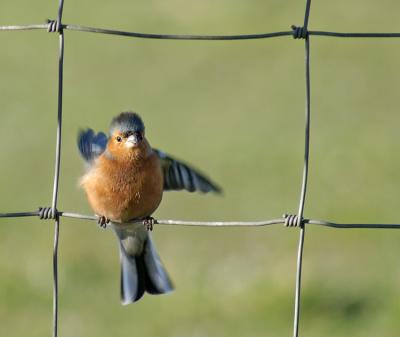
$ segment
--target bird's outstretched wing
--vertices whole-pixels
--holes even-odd
[[[107,143],[108,139],[106,135],[102,132],[96,134],[93,130],[89,128],[89,129],[79,131],[77,140],[77,144],[81,154],[85,161],[89,163],[102,154],[106,148]]]
[[[179,161],[159,150],[153,149],[157,154],[161,161],[164,177],[164,190],[182,190],[184,189],[190,192],[199,191],[204,193],[211,192],[221,193],[223,191],[218,186],[196,170],[183,162]]]

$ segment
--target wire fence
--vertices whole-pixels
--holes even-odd
[[[343,229],[355,228],[372,229],[400,229],[400,224],[354,223],[338,223],[304,218],[303,215],[306,198],[309,164],[311,103],[310,96],[311,89],[310,76],[310,36],[349,38],[400,38],[400,33],[369,33],[318,31],[308,30],[308,23],[310,14],[311,0],[306,0],[306,5],[303,26],[291,26],[291,30],[256,34],[236,35],[187,35],[165,34],[150,34],[89,27],[62,23],[62,19],[64,0],[59,0],[57,19],[41,24],[0,26],[0,31],[39,30],[46,30],[59,35],[58,61],[58,97],[55,166],[53,185],[53,194],[51,207],[40,208],[35,211],[8,213],[0,213],[0,218],[35,217],[42,219],[55,219],[54,230],[53,263],[53,337],[58,337],[58,247],[60,223],[60,218],[64,217],[97,221],[97,217],[93,216],[58,210],[58,198],[61,156],[62,124],[63,92],[64,35],[66,30],[122,36],[134,38],[153,39],[186,40],[232,40],[230,41],[273,38],[278,37],[291,36],[295,39],[303,39],[305,46],[305,117],[304,160],[298,212],[297,214],[286,214],[278,218],[260,221],[196,221],[174,220],[155,220],[155,224],[162,225],[202,226],[212,227],[233,226],[245,227],[250,226],[268,226],[278,224],[283,224],[289,227],[298,227],[300,231],[297,258],[297,266],[295,284],[295,293],[293,337],[298,337],[299,333],[301,281],[305,231],[306,225],[315,225]]]

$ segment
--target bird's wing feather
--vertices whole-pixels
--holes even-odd
[[[153,149],[157,154],[161,161],[164,178],[164,190],[186,190],[190,192],[199,191],[204,193],[211,192],[221,193],[221,188],[214,183],[212,181],[196,170],[183,162],[179,161],[163,152],[159,150]]]
[[[96,134],[91,128],[85,130],[81,130],[78,134],[77,144],[81,154],[85,161],[89,163],[99,156],[105,151],[108,139],[104,132],[100,132]]]

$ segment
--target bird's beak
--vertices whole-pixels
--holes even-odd
[[[138,145],[141,141],[143,137],[142,136],[140,132],[135,132],[127,138],[126,145],[129,147],[133,147]]]

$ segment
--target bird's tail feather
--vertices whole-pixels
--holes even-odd
[[[132,303],[140,299],[146,291],[151,294],[162,294],[167,293],[173,290],[173,285],[164,267],[163,266],[150,237],[149,236],[144,245],[143,251],[141,255],[133,256],[129,255],[120,240],[121,277],[121,300],[124,305]]]

